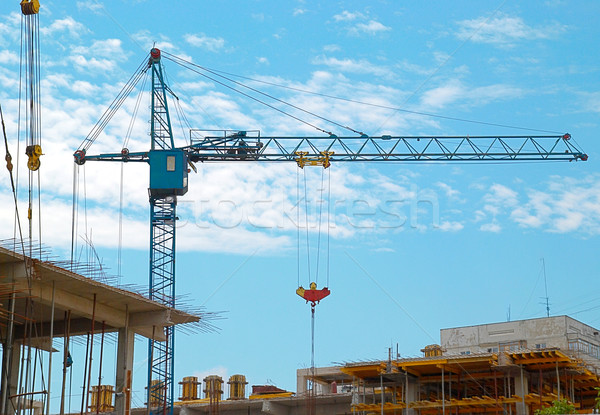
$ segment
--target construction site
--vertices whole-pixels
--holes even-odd
[[[2,218],[3,226],[14,228],[14,238],[0,240],[0,338],[2,354],[0,393],[0,415],[100,414],[130,415],[134,414],[329,415],[363,414],[442,415],[482,414],[531,415],[562,400],[580,414],[597,413],[600,403],[600,330],[566,315],[550,316],[549,307],[546,317],[441,329],[438,343],[421,346],[421,357],[406,357],[391,348],[383,359],[345,362],[319,367],[315,362],[315,315],[321,301],[327,302],[330,295],[329,262],[331,176],[326,176],[330,166],[339,163],[424,163],[431,164],[585,162],[588,158],[567,133],[536,135],[432,136],[369,135],[282,101],[312,117],[310,121],[276,110],[311,128],[316,128],[322,136],[264,136],[257,130],[201,130],[189,127],[185,146],[176,146],[171,109],[175,106],[180,116],[179,99],[168,82],[163,61],[183,70],[201,73],[215,83],[227,82],[227,77],[194,64],[192,60],[152,46],[130,78],[77,149],[73,149],[73,217],[62,233],[71,235],[71,257],[63,259],[43,243],[41,219],[35,219],[41,208],[40,176],[43,172],[40,42],[39,14],[43,7],[38,0],[22,0],[18,5],[22,16],[23,116],[23,134],[28,178],[27,201],[18,194],[18,175],[9,149],[16,146],[7,135],[2,114],[6,166],[14,204],[14,218]],[[311,274],[308,207],[302,218],[299,207],[296,212],[298,277],[296,294],[310,309],[311,334],[305,338],[311,349],[310,366],[296,368],[296,390],[287,390],[272,384],[250,384],[245,374],[193,376],[198,370],[190,358],[189,374],[175,379],[175,331],[192,333],[199,338],[217,326],[220,315],[204,307],[179,301],[175,288],[176,235],[179,199],[187,193],[199,165],[210,164],[287,163],[297,167],[296,205],[309,198],[305,177],[302,186],[299,173],[318,168],[321,179],[319,198],[327,201],[327,211],[318,210],[318,246],[327,252],[315,260],[327,266],[319,285]],[[147,254],[149,283],[145,290],[123,284],[108,276],[86,232],[84,261],[77,251],[76,211],[83,196],[77,186],[83,165],[108,161],[119,164],[140,163],[149,167],[148,193],[150,244]],[[94,142],[103,140],[104,129],[141,83],[149,91],[149,148],[132,151],[125,144],[108,152],[94,153]],[[131,400],[136,371],[134,353],[136,339],[147,342],[147,358],[141,382],[145,385],[143,406]],[[72,384],[73,344],[85,349],[84,374]],[[343,137],[314,125],[313,117],[354,134]],[[299,275],[307,255],[308,281]],[[299,224],[306,222],[306,236],[301,235]],[[234,87],[257,91],[237,81]],[[125,197],[121,183],[121,210]],[[27,202],[26,213],[19,206]],[[300,253],[305,241],[307,253]]]
[[[421,358],[401,358],[390,350],[388,360],[353,362],[339,366],[298,369],[296,391],[288,391],[269,385],[248,385],[243,374],[234,375],[227,379],[214,375],[199,379],[190,375],[178,381],[180,395],[173,403],[172,412],[184,414],[306,414],[312,404],[314,414],[481,414],[531,414],[557,400],[565,399],[581,413],[592,413],[600,385],[600,337],[598,330],[567,316],[559,316],[440,330],[440,343],[423,347]],[[32,260],[4,247],[0,247],[0,262],[2,277],[2,327],[12,327],[2,339],[2,391],[3,413],[9,414],[29,411],[36,415],[50,412],[39,395],[61,391],[28,391],[22,380],[27,371],[40,370],[27,364],[32,358],[23,354],[45,352],[67,373],[69,338],[86,337],[91,348],[94,336],[103,338],[109,333],[118,333],[117,373],[113,383],[97,384],[89,373],[84,413],[143,414],[147,408],[132,408],[129,393],[132,383],[133,337],[137,335],[165,343],[164,328],[183,324],[197,323],[202,317],[167,307],[138,294],[115,288],[61,267],[49,261]],[[53,340],[64,338],[65,350],[53,349]],[[31,265],[32,278],[27,277],[26,265]],[[64,388],[60,411],[64,413]]]

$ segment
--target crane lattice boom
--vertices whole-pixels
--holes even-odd
[[[290,162],[297,161],[299,152],[306,153],[306,157],[320,157],[325,152],[331,153],[330,162],[348,162],[355,161],[372,162],[376,161],[393,162],[445,162],[452,161],[475,162],[536,161],[586,161],[588,156],[574,145],[569,134],[536,136],[532,135],[514,136],[390,136],[386,135],[374,137],[271,137],[249,136],[246,131],[233,132],[223,130],[223,136],[213,136],[207,135],[200,138],[193,138],[202,130],[192,130],[191,145],[180,148],[191,162],[234,161]],[[130,152],[125,149],[121,152],[90,156],[83,154],[75,154],[76,162],[82,164],[88,160],[117,161],[133,162],[140,161],[149,162],[149,152]]]

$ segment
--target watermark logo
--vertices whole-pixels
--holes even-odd
[[[440,208],[437,193],[429,189],[420,190],[413,184],[405,196],[382,198],[370,195],[366,197],[337,199],[333,198],[327,201],[317,197],[296,199],[283,193],[280,198],[248,200],[241,201],[229,199],[179,199],[178,204],[178,228],[190,226],[195,226],[201,229],[213,228],[232,229],[240,227],[259,230],[279,230],[288,231],[302,229],[312,231],[329,229],[334,231],[339,230],[383,230],[407,228],[419,229],[440,227]]]

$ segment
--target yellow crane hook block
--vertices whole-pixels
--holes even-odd
[[[41,163],[40,160],[40,156],[43,155],[42,150],[40,145],[31,145],[26,147],[26,154],[28,157],[27,167],[28,165],[29,170],[33,171],[37,171],[39,168]]]
[[[39,13],[40,3],[39,5],[39,0],[22,0],[20,4],[21,5],[21,9],[23,14],[26,15],[38,14]]]

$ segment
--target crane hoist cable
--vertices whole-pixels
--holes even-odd
[[[327,245],[326,258],[327,256],[326,264],[327,268],[326,272],[327,284],[323,289],[317,289],[318,280],[320,252],[317,253],[317,266],[315,270],[314,280],[311,271],[310,251],[308,211],[306,177],[304,182],[305,196],[305,224],[307,231],[306,239],[307,261],[307,268],[309,283],[309,289],[305,289],[301,284],[295,292],[313,307],[330,294],[329,285],[329,233],[330,229],[329,222],[329,205],[328,208]],[[317,249],[320,251],[321,222],[322,209],[319,209],[318,244]],[[300,259],[300,234],[299,229],[300,225],[298,221],[298,247],[297,251]],[[300,261],[298,258],[298,281],[300,282]],[[300,208],[300,202],[296,208]],[[321,199],[321,207],[323,201]]]
[[[36,185],[37,189],[39,240],[41,253],[41,179],[38,171],[41,164],[40,158],[43,154],[41,143],[41,131],[40,66],[39,13],[40,6],[38,0],[22,0],[20,4],[22,13],[21,20],[21,33],[20,80],[19,127],[21,123],[21,104],[25,107],[24,131],[26,144],[25,153],[28,158],[27,162],[28,172],[28,208],[27,212],[28,226],[28,240],[33,241],[33,201]],[[29,256],[32,256],[33,243],[29,243]],[[20,101],[24,95],[26,103]],[[37,184],[34,172],[38,172],[37,179]],[[20,94],[23,89],[25,94]]]
[[[25,47],[22,49],[21,66],[23,65],[23,55],[25,56],[26,78],[25,80],[28,103],[27,101],[26,111],[28,134],[26,153],[29,159],[27,164],[30,171],[37,171],[40,166],[40,156],[42,155],[41,142],[41,118],[40,95],[40,67],[39,44],[39,9],[40,5],[38,0],[24,0],[20,3],[22,12],[22,41]]]
[[[41,143],[40,59],[39,22],[39,2],[35,0],[31,1],[23,0],[20,4],[22,13],[21,24],[21,42],[19,88],[18,124],[18,138],[24,130],[26,147],[25,153],[28,157],[27,163],[28,171],[28,207],[27,212],[28,226],[29,252],[25,253],[25,248],[20,216],[18,209],[18,157],[17,161],[17,184],[12,176],[10,155],[7,150],[6,162],[11,174],[11,183],[15,205],[15,240],[18,231],[24,258],[33,258],[33,201],[37,186],[39,256],[41,256],[42,233],[41,206],[41,178],[39,170],[42,152]],[[25,314],[27,320],[24,330],[28,335],[27,345],[29,355],[31,352],[31,340],[32,330],[37,332],[37,328],[29,320],[33,312],[33,301],[29,301]],[[25,260],[25,269],[29,291],[31,291],[31,277],[33,269],[33,260]],[[31,363],[29,358],[27,362],[27,378],[29,378],[29,371]],[[24,106],[25,120],[21,118],[21,111]],[[8,147],[5,135],[5,143],[8,151]]]
[[[322,210],[324,186],[324,175],[325,171],[329,166],[329,153],[325,152],[323,159],[327,159],[326,162],[321,161],[318,163],[308,165],[319,165],[323,167],[321,178],[321,191],[319,211],[318,216],[318,232],[317,255],[315,275],[315,279],[309,283],[309,289],[304,289],[301,285],[297,288],[296,293],[311,305],[311,353],[310,380],[311,386],[308,391],[308,397],[307,402],[309,414],[316,414],[315,387],[316,387],[315,378],[315,313],[316,305],[331,293],[328,288],[329,282],[329,269],[327,269],[327,286],[320,289],[317,288],[319,268],[320,247],[322,216]],[[305,211],[307,235],[307,244],[308,274],[309,280],[311,279],[310,264],[310,250],[308,228],[308,198],[306,172],[304,169],[305,163],[298,162],[298,169],[303,169],[304,173],[304,187]],[[330,201],[328,198],[327,232],[329,240],[329,205]],[[329,267],[329,242],[327,245],[327,267]],[[297,194],[299,199],[299,179],[297,179]],[[300,256],[299,241],[299,237],[300,233],[298,231],[298,256]],[[298,210],[301,204],[298,199]],[[297,224],[299,230],[299,220]],[[297,215],[299,218],[299,210]]]
[[[306,291],[300,284],[296,292],[300,296],[308,302],[313,302],[320,294],[309,292],[316,289],[320,268],[322,227],[323,215],[323,203],[327,202],[327,240],[326,253],[327,259],[326,263],[327,285],[329,285],[329,265],[330,245],[329,241],[330,225],[330,213],[331,177],[329,173],[328,182],[328,200],[324,201],[325,183],[325,172],[330,166],[330,157],[335,153],[327,151],[323,151],[320,157],[307,157],[307,152],[296,152],[297,157],[296,160],[298,168],[303,170],[304,205],[305,217],[306,239],[307,269],[310,289]],[[305,166],[322,166],[318,216],[316,266],[314,274],[314,279],[311,270],[309,222],[308,195],[308,181]],[[300,181],[298,173],[297,175],[297,206],[298,246],[297,250],[298,256],[298,282],[300,282],[300,233],[299,229],[300,225]],[[325,286],[323,293],[323,298],[330,294]],[[320,301],[321,298],[315,301]]]
[[[38,336],[38,328],[33,322],[33,304],[31,280],[33,269],[33,198],[37,195],[37,217],[39,250],[37,254],[41,257],[42,253],[41,179],[40,168],[41,163],[40,159],[43,154],[41,141],[42,129],[41,104],[41,90],[40,35],[39,13],[40,7],[39,0],[22,0],[20,4],[21,12],[21,42],[19,84],[18,127],[17,138],[19,143],[22,131],[25,137],[25,152],[27,156],[28,180],[28,206],[27,210],[28,228],[28,253],[26,254],[18,206],[18,174],[16,186],[12,173],[11,159],[8,149],[6,136],[3,130],[7,154],[6,159],[11,178],[15,207],[15,240],[18,229],[21,247],[23,251],[28,288],[28,298],[24,315],[25,321],[23,331],[25,335],[23,346],[27,348],[26,364],[22,365],[17,389],[26,395],[36,386],[36,375],[40,350],[32,351],[31,339]],[[40,356],[41,385],[44,390],[46,382]],[[32,364],[31,354],[35,353],[35,360]]]

